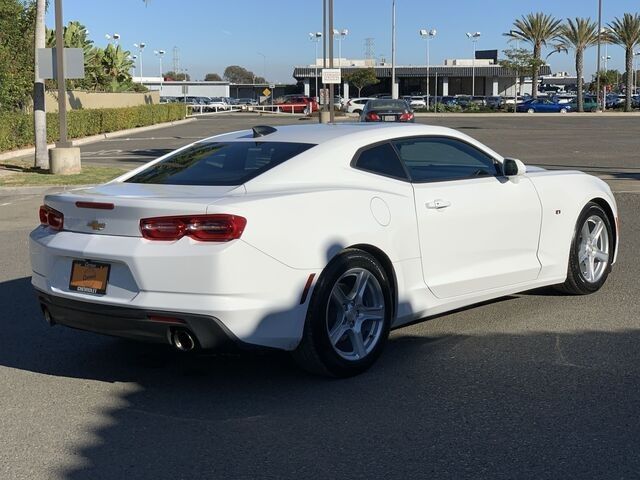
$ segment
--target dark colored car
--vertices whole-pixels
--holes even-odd
[[[452,96],[442,96],[439,100],[438,104],[439,103],[440,103],[444,105],[449,106],[458,104],[458,101],[456,97]]]
[[[497,110],[503,108],[505,104],[505,99],[501,96],[489,96],[487,97],[486,98],[486,106],[494,110]]]
[[[415,122],[414,114],[410,106],[404,100],[382,99],[372,99],[367,102],[361,115],[360,122]]]
[[[540,98],[538,99],[532,99],[524,102],[517,105],[517,112],[538,113],[566,113],[573,110],[569,104],[564,103],[564,104],[557,103],[547,98]]]

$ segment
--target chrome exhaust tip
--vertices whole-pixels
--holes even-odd
[[[193,351],[196,347],[196,342],[192,334],[188,331],[184,329],[177,329],[172,332],[171,337],[171,344],[178,350],[184,352],[188,352]]]

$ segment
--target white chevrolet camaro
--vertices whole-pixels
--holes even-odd
[[[216,136],[188,145],[101,186],[46,196],[40,211],[41,225],[30,234],[32,281],[47,322],[105,334],[171,344],[181,350],[220,348],[225,343],[286,349],[309,371],[332,376],[351,376],[368,368],[379,357],[391,329],[419,319],[509,294],[552,284],[571,294],[591,294],[603,285],[615,260],[618,242],[618,212],[611,189],[600,179],[575,171],[548,171],[505,158],[470,137],[451,129],[424,125],[338,124],[255,128]]]

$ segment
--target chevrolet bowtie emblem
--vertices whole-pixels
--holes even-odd
[[[96,231],[100,231],[104,229],[106,225],[105,223],[102,223],[96,220],[94,220],[86,224],[88,227],[92,228],[92,230]]]

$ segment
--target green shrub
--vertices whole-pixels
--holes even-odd
[[[68,112],[67,122],[68,138],[78,138],[110,132],[184,119],[186,110],[182,104],[161,104],[159,105],[144,105],[133,107],[106,109],[88,109],[72,110]],[[10,113],[0,113],[0,151],[6,151],[33,145],[34,141],[33,115],[28,114],[8,112]],[[58,118],[56,113],[47,113],[47,142],[54,143],[59,137]]]

